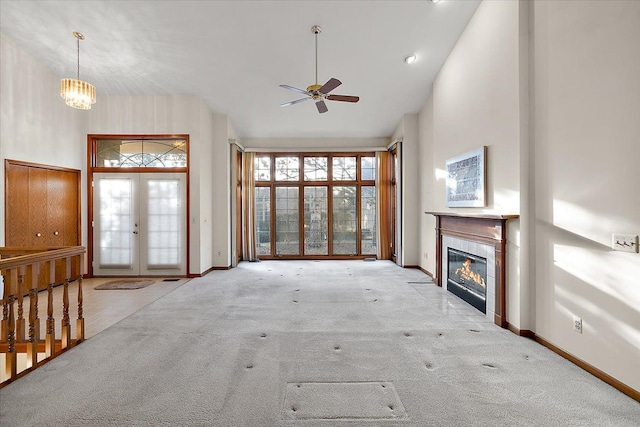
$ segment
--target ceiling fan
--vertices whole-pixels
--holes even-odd
[[[338,79],[334,78],[329,79],[324,85],[318,85],[318,62],[317,43],[318,35],[321,31],[321,26],[315,25],[310,29],[315,35],[315,65],[316,83],[307,87],[306,90],[301,89],[287,85],[280,85],[280,87],[307,95],[307,97],[281,104],[281,107],[285,107],[312,99],[315,103],[319,113],[324,113],[328,111],[327,107],[324,100],[347,102],[355,103],[359,101],[359,97],[356,96],[328,94],[337,87],[342,84]]]

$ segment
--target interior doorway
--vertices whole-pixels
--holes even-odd
[[[99,276],[182,276],[187,274],[186,191],[186,173],[94,173],[93,178],[93,273]]]

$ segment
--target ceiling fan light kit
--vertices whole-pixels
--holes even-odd
[[[324,113],[328,111],[325,100],[355,103],[359,101],[359,96],[343,95],[329,95],[330,92],[342,84],[340,80],[333,78],[329,79],[324,85],[318,85],[318,52],[317,45],[318,35],[322,30],[320,26],[315,25],[310,28],[315,35],[315,84],[308,86],[305,90],[287,85],[280,85],[280,87],[306,95],[307,97],[281,104],[282,108],[312,99],[315,103],[319,113]]]

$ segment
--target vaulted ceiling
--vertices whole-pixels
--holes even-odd
[[[80,45],[80,78],[96,85],[98,97],[106,95],[138,95],[195,94],[200,96],[213,112],[227,114],[241,137],[261,138],[288,137],[386,137],[391,135],[403,114],[418,112],[430,94],[432,81],[478,6],[480,0],[403,1],[12,1],[1,0],[0,5],[0,31],[61,78],[76,76],[76,41],[71,32],[80,31],[86,38]],[[322,31],[318,37],[318,83],[322,84],[333,76],[343,82],[333,93],[360,96],[359,103],[326,101],[329,111],[320,115],[311,101],[283,108],[279,105],[305,96],[279,87],[284,84],[304,89],[315,82],[315,37],[311,30],[312,25],[321,25]],[[413,52],[418,58],[412,65],[406,64],[402,59]]]

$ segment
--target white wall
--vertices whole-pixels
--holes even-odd
[[[401,243],[399,260],[402,266],[413,267],[420,265],[420,222],[422,213],[421,208],[419,173],[420,168],[418,114],[405,114],[402,118],[398,127],[392,136],[392,140],[402,139],[401,148],[402,165],[401,188],[402,193],[400,210],[401,214],[401,225],[400,229],[402,234],[400,238]]]
[[[191,95],[165,95],[161,96],[102,96],[94,106],[89,117],[85,133],[92,134],[190,134],[190,173],[189,178],[190,194],[190,210],[189,225],[190,241],[189,274],[199,274],[211,268],[211,249],[213,236],[211,232],[213,219],[210,209],[212,196],[208,190],[212,184],[210,159],[212,158],[211,119],[207,117],[210,113],[200,97]]]
[[[200,143],[196,152],[191,152],[191,161],[199,164],[197,178],[193,172],[191,173],[192,185],[197,185],[199,197],[197,201],[192,201],[194,207],[197,202],[199,205],[198,210],[200,213],[200,222],[199,232],[197,236],[193,233],[191,235],[192,239],[199,239],[198,245],[192,243],[192,247],[200,247],[199,258],[199,268],[195,270],[201,273],[209,269],[214,265],[213,254],[213,242],[214,238],[213,229],[214,220],[212,207],[215,203],[211,189],[213,184],[213,171],[211,167],[211,163],[214,156],[214,131],[213,116],[211,112],[204,102],[200,102]],[[195,255],[190,257],[194,259]]]
[[[420,114],[421,144],[429,144],[421,150],[423,158],[433,165],[423,172],[422,180],[435,180],[434,185],[428,184],[429,191],[420,194],[426,211],[448,211],[464,213],[520,214],[520,151],[521,129],[519,33],[519,2],[484,1],[479,7],[434,82],[432,97]],[[487,208],[447,208],[445,201],[445,166],[446,160],[482,146],[487,146]],[[522,283],[519,276],[519,258],[520,238],[519,221],[511,219],[508,223],[507,260],[507,321],[518,329],[527,325],[520,312]],[[425,264],[435,270],[435,236],[427,249],[422,250],[432,261]],[[434,219],[427,219],[424,226],[435,226]],[[436,235],[429,230],[425,231],[423,239]]]
[[[333,151],[350,151],[354,152],[363,151],[369,151],[379,149],[385,149],[389,143],[389,138],[248,138],[242,140],[242,143],[248,151],[288,151],[293,152],[316,151],[320,152]]]
[[[640,234],[640,179],[638,173],[640,154],[640,1],[587,1],[553,2],[538,1],[532,7],[534,29],[532,35],[533,71],[531,92],[534,98],[533,127],[535,162],[536,308],[534,332],[559,347],[624,382],[636,390],[640,390],[640,255],[611,251],[611,233]],[[583,334],[576,334],[572,329],[574,315],[583,318]]]
[[[242,213],[237,212],[237,198],[236,187],[238,180],[242,178],[238,176],[238,171],[236,167],[236,162],[239,151],[235,143],[242,144],[239,136],[230,120],[227,120],[227,132],[228,142],[234,142],[234,146],[230,144],[229,150],[230,154],[230,179],[229,183],[230,199],[230,226],[229,230],[230,236],[230,246],[229,251],[231,255],[231,267],[237,267],[237,260],[236,255],[238,248],[242,248],[242,242],[236,240],[236,229],[242,226],[241,222],[237,221],[238,215]]]
[[[213,241],[220,241],[223,248],[228,244],[229,224],[227,215],[217,219],[211,207],[228,211],[228,197],[214,200],[212,187],[226,185],[214,179],[212,164],[219,157],[214,147],[227,145],[227,120],[221,123],[223,135],[214,141],[214,123],[209,109],[199,97],[188,95],[166,96],[100,96],[91,110],[83,111],[67,107],[59,94],[59,76],[55,76],[50,70],[33,59],[4,35],[0,35],[0,156],[4,159],[20,160],[82,170],[82,243],[87,244],[87,199],[86,178],[87,134],[190,134],[190,142],[190,274],[199,274],[214,266],[213,253]],[[0,175],[4,180],[4,162],[0,162]],[[0,188],[0,196],[4,201],[4,184]],[[4,226],[0,230],[1,239],[4,243]],[[4,210],[1,209],[0,216],[4,224]],[[218,224],[215,237],[213,227],[214,223]],[[220,207],[227,202],[227,208]]]
[[[522,220],[509,226],[507,321],[518,328],[531,330],[539,337],[640,391],[640,255],[611,251],[611,233],[640,234],[640,214],[638,169],[640,124],[640,57],[638,49],[640,37],[640,1],[555,1],[515,2],[483,1],[435,81],[432,96],[419,114],[420,161],[430,166],[421,171],[420,179],[425,191],[420,191],[424,210],[445,211],[443,165],[448,158],[483,145],[488,145],[488,208],[451,210],[465,212],[519,213]],[[428,220],[421,231],[421,248],[430,256],[420,264],[432,269],[431,255],[436,251]],[[573,315],[583,319],[583,334],[573,332]]]
[[[86,195],[86,134],[84,124],[91,111],[82,111],[68,107],[59,95],[60,77],[53,74],[49,69],[37,62],[14,43],[10,38],[0,33],[0,175],[4,183],[4,160],[9,159],[77,169],[82,171],[82,192]],[[86,207],[83,199],[82,210],[83,224],[86,224]],[[0,241],[4,244],[4,227],[0,227]],[[0,188],[0,200],[4,201],[4,184]],[[86,227],[82,232],[82,241],[86,246]],[[0,220],[4,225],[4,208],[0,212]]]
[[[215,220],[212,227],[214,239],[213,244],[213,251],[214,267],[226,268],[231,266],[231,210],[230,206],[231,196],[231,184],[230,145],[228,141],[230,132],[229,127],[229,121],[227,115],[221,114],[213,114],[213,122],[214,136],[212,142],[214,146],[212,163],[208,166],[212,169],[212,184],[211,188],[213,200],[212,216]]]
[[[419,187],[418,191],[419,209],[419,244],[418,253],[420,257],[420,267],[430,273],[432,277],[436,277],[436,269],[435,265],[436,259],[435,249],[436,235],[436,221],[433,215],[424,214],[424,212],[433,211],[434,192],[436,185],[436,177],[433,156],[434,137],[433,132],[433,96],[429,96],[428,100],[420,112],[418,118],[418,159],[419,163],[418,174]]]

